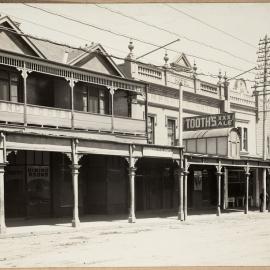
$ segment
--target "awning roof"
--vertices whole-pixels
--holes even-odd
[[[194,139],[200,138],[219,137],[228,137],[230,132],[233,130],[237,131],[238,132],[236,128],[222,128],[218,129],[212,129],[202,130],[188,131],[184,131],[183,134],[183,139]]]

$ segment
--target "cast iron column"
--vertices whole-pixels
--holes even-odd
[[[67,78],[68,81],[70,86],[71,102],[71,128],[74,129],[74,90],[75,84],[77,81],[78,80],[74,80],[73,77],[71,78]]]
[[[72,139],[72,165],[70,166],[71,168],[72,177],[73,187],[73,195],[74,199],[73,212],[72,227],[78,227],[80,223],[79,216],[78,194],[78,177],[80,165],[78,163],[78,156],[76,152],[76,146],[78,142],[76,140]]]
[[[216,215],[219,216],[220,216],[221,212],[221,177],[222,173],[221,170],[222,168],[221,163],[219,160],[219,164],[220,165],[216,166],[217,172],[216,171],[217,179],[217,191],[218,195],[217,202],[217,208]]]
[[[183,184],[184,175],[183,160],[181,159],[177,162],[179,163],[178,172],[179,190],[179,201],[178,216],[178,220],[183,221],[184,221],[184,209],[183,205],[184,203],[183,192],[184,194],[183,189],[184,185]]]
[[[263,174],[262,178],[263,184],[262,182],[263,196],[263,212],[267,211],[266,210],[266,176],[267,176],[266,172],[266,168],[263,168]]]
[[[187,160],[187,158],[184,159],[185,162],[184,169],[185,167],[184,172],[184,220],[188,219],[187,218],[187,205],[188,201],[187,194],[188,189],[187,184],[187,180],[189,172],[188,173],[189,164]]]
[[[228,168],[224,167],[224,182],[223,186],[224,190],[223,199],[223,209],[227,209],[228,205]]]
[[[130,145],[129,148],[129,157],[128,161],[129,165],[129,175],[130,193],[130,205],[128,221],[130,223],[134,223],[136,222],[135,209],[135,175],[136,169],[135,164],[137,159],[133,157],[133,145]]]
[[[4,172],[5,174],[4,168],[6,163],[5,148],[5,138],[4,134],[1,133],[0,143],[1,147],[0,152],[0,234],[2,234],[6,232],[5,216],[4,195]]]
[[[25,63],[24,61],[24,64],[23,68],[18,68],[18,69],[21,73],[21,75],[23,79],[23,92],[24,102],[23,100],[24,104],[24,126],[28,125],[27,124],[27,81],[28,73],[30,73],[30,71],[26,69]]]
[[[114,95],[116,88],[115,90],[112,86],[109,91],[111,95],[111,132],[114,133]]]
[[[244,213],[247,214],[248,212],[248,206],[249,190],[249,178],[250,174],[249,170],[250,170],[249,166],[247,164],[247,167],[245,167],[246,183],[245,200],[245,208]]]

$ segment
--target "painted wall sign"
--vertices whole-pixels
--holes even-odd
[[[202,116],[188,117],[184,118],[183,125],[183,130],[186,131],[196,130],[203,129],[208,129],[225,128],[234,127],[235,125],[235,114],[233,113],[225,113],[221,114],[207,115]]]

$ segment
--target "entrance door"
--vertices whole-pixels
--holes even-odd
[[[26,213],[25,198],[25,167],[23,166],[12,166],[8,165],[5,170],[5,211],[6,217],[10,218],[19,217],[24,217]]]

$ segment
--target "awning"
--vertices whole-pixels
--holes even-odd
[[[223,128],[219,129],[212,129],[202,130],[188,131],[184,131],[183,134],[183,139],[193,139],[204,138],[223,137],[228,137],[231,132],[232,131],[236,131],[238,134],[239,136],[238,129],[236,128]]]

